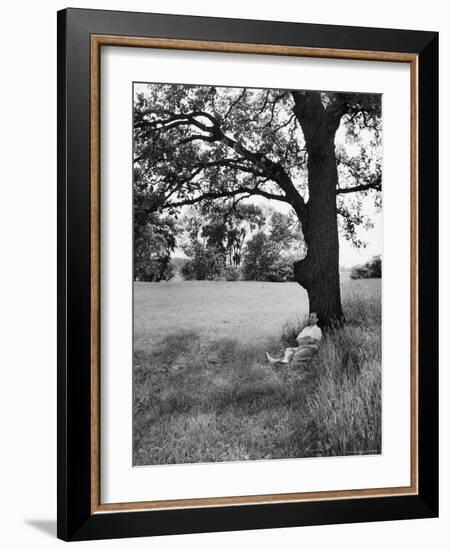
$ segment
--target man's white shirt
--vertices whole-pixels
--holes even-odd
[[[322,337],[322,332],[320,328],[316,325],[308,325],[301,331],[297,338],[306,337],[310,337],[315,339],[318,341],[320,341]]]

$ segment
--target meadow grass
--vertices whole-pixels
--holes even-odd
[[[155,310],[155,301],[151,301],[152,316],[141,301],[135,323],[147,318],[152,321],[147,327],[139,326],[134,358],[134,387],[133,460],[136,465],[285,458],[381,452],[381,304],[378,285],[366,280],[364,286],[351,283],[344,293],[344,307],[349,324],[342,329],[325,335],[320,351],[306,369],[293,366],[275,368],[267,364],[264,352],[280,353],[298,332],[303,319],[292,306],[292,296],[285,284],[269,284],[264,288],[258,283],[206,283],[202,294],[200,285],[186,285],[185,289],[194,289],[197,300],[203,295],[202,309],[216,322],[224,312],[214,311],[222,299],[207,300],[214,284],[220,285],[234,306],[222,301],[223,307],[231,312],[224,326],[205,326],[205,320],[199,313],[191,294],[183,302],[181,288],[175,288],[176,305],[167,303],[168,288],[161,284],[142,289],[147,297],[162,287],[166,300],[160,307],[169,311],[173,322],[170,329],[157,318],[164,317],[163,312]],[[274,313],[264,323],[268,311]],[[263,292],[263,296],[256,300],[254,296]],[[176,309],[184,314],[175,316]]]
[[[309,449],[316,456],[329,456],[359,454],[377,454],[381,452],[381,302],[356,295],[345,300],[344,305],[348,324],[342,328],[326,334],[316,359],[311,363],[317,374],[317,383],[313,392],[307,399],[308,422],[307,427]]]

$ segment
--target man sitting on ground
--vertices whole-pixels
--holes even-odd
[[[309,325],[304,328],[298,335],[296,339],[298,347],[287,348],[282,359],[273,358],[267,351],[266,354],[268,359],[271,364],[280,363],[289,364],[294,356],[296,361],[308,361],[318,350],[318,344],[322,337],[322,331],[317,325],[318,317],[316,312],[311,312],[309,316]]]

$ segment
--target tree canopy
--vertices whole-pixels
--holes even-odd
[[[203,86],[149,85],[145,91],[137,94],[134,113],[135,175],[142,198],[141,207],[149,209],[166,209],[172,211],[183,205],[218,199],[236,202],[252,196],[259,196],[291,204],[297,213],[303,212],[302,221],[305,226],[307,218],[305,204],[308,199],[307,170],[307,150],[303,132],[313,134],[318,129],[314,118],[308,127],[307,117],[303,128],[300,124],[298,114],[311,99],[302,91],[225,88]],[[338,211],[343,235],[358,245],[362,244],[357,235],[358,225],[371,225],[362,208],[364,197],[372,191],[376,207],[381,205],[380,117],[381,111],[379,95],[321,92],[314,97],[328,117],[324,123],[342,127],[342,136],[336,151],[339,177],[336,189]]]

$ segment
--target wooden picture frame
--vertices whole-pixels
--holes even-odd
[[[438,34],[433,32],[364,28],[75,9],[58,12],[58,538],[76,540],[265,528],[433,517],[438,515],[438,268]],[[100,497],[100,167],[100,52],[103,46],[149,48],[339,59],[353,59],[407,63],[411,69],[411,481],[409,487],[370,488],[357,490],[278,494],[104,504]]]

